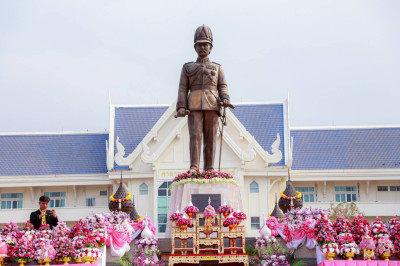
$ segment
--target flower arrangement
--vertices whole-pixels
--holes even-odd
[[[135,241],[134,244],[136,249],[140,249],[150,251],[157,251],[158,249],[158,240],[154,235],[152,238],[148,239],[142,238]]]
[[[77,236],[85,236],[89,234],[90,232],[90,230],[87,225],[85,221],[81,219],[77,221],[76,224],[71,227],[69,235],[70,238],[73,238]]]
[[[17,239],[21,237],[22,233],[18,228],[17,224],[12,220],[9,223],[4,226],[0,233],[1,236],[3,236],[5,241],[8,245],[13,246],[17,243]]]
[[[261,236],[256,238],[255,247],[258,248],[265,248],[269,245],[272,244],[276,244],[276,238],[273,236],[267,236],[261,235]]]
[[[19,261],[29,262],[33,260],[35,255],[35,251],[33,243],[29,238],[22,236],[23,237],[19,238],[15,246],[15,247],[12,248],[11,253],[11,257],[12,257],[14,261],[18,262]]]
[[[23,227],[23,231],[30,231],[34,230],[34,227],[32,223],[28,220],[24,225]]]
[[[246,214],[243,212],[237,211],[239,212],[233,212],[233,216],[239,220],[240,222],[240,220],[244,220],[247,219]]]
[[[280,256],[274,255],[263,255],[265,256],[261,256],[261,264],[258,265],[274,265],[285,266],[289,266],[290,264],[288,261],[286,256],[284,255],[278,255]]]
[[[147,239],[143,238],[139,239],[134,242],[134,246],[133,257],[132,261],[133,265],[163,265],[161,261],[159,261],[157,256],[155,254],[159,253],[158,248],[158,239],[153,235],[151,238]]]
[[[326,237],[322,243],[323,243],[321,246],[321,252],[325,254],[332,253],[340,254],[339,253],[339,247],[335,240],[334,236],[330,234],[327,234]],[[329,229],[333,230],[332,228]]]
[[[323,244],[321,247],[321,252],[325,254],[332,253],[340,254],[339,253],[339,251],[338,244],[334,242],[330,242]]]
[[[374,221],[371,227],[372,234],[375,241],[378,241],[379,238],[384,237],[389,237],[389,233],[387,229],[381,220],[381,218],[377,216]]]
[[[191,202],[190,205],[189,205],[184,208],[184,212],[189,213],[198,213],[199,211],[199,209],[195,206],[191,205],[193,204]]]
[[[70,230],[65,223],[66,222],[59,221],[56,227],[54,227],[53,232],[53,245],[56,249],[56,253],[55,258],[58,259],[69,258],[71,257],[72,245],[71,239],[69,237]]]
[[[224,228],[225,227],[228,227],[230,225],[236,225],[240,224],[239,220],[237,218],[233,217],[229,217],[225,219],[223,223]]]
[[[306,218],[306,216],[311,215],[311,213],[305,212],[306,211],[298,208],[291,208],[289,211],[284,214],[285,219],[285,223],[287,226],[289,231],[295,231],[300,229],[302,225]]]
[[[39,231],[51,231],[50,225],[49,225],[46,223],[42,224],[41,225],[39,228]]]
[[[233,208],[226,204],[224,204],[220,206],[217,211],[219,213],[229,213],[229,214],[233,212],[234,212]]]
[[[105,245],[106,240],[107,236],[107,232],[106,228],[107,224],[105,216],[101,214],[92,213],[85,218],[85,223],[91,232],[87,234],[94,238],[97,242],[97,246],[100,247]]]
[[[174,177],[172,185],[173,186],[181,185],[187,183],[207,184],[212,183],[230,183],[236,185],[238,185],[231,174],[223,172],[210,170],[211,171],[189,171],[181,173]]]
[[[326,219],[328,218],[328,214],[327,210],[324,209],[320,207],[316,208],[311,208],[310,206],[310,211],[313,219],[318,220],[322,218],[326,218]],[[308,208],[303,209],[305,210]]]
[[[393,242],[394,246],[393,253],[399,255],[400,255],[400,223],[398,223],[393,227],[391,236],[393,237],[391,238],[395,240]]]
[[[43,261],[44,259],[53,260],[54,260],[57,252],[56,251],[52,245],[52,241],[48,238],[42,238],[44,237],[40,238],[36,238],[34,242],[33,243],[35,250],[35,260],[39,261]]]
[[[333,228],[332,223],[329,219],[321,218],[323,219],[317,220],[314,230],[316,231],[318,245],[321,246],[324,244],[331,242],[335,242],[336,232]]]
[[[352,243],[348,243],[341,245],[340,244],[339,252],[341,255],[345,255],[347,253],[359,254],[359,251],[356,244],[353,241]]]
[[[289,260],[293,253],[288,253],[285,249],[280,246],[274,237],[259,236],[256,241],[255,246],[258,251],[258,254],[249,258],[250,265],[277,265],[288,266],[290,265]]]
[[[352,235],[351,228],[351,224],[344,216],[340,215],[338,215],[337,219],[334,221],[333,226],[333,227],[336,232],[338,236],[345,234],[349,234]]]
[[[381,256],[385,253],[387,253],[391,254],[393,251],[393,244],[389,237],[380,237],[377,242],[376,250],[375,250],[378,255]]]
[[[203,213],[204,217],[206,218],[210,217],[208,218],[214,218],[216,217],[216,213],[214,208],[210,205],[208,205],[205,209]]]
[[[179,218],[176,222],[177,225],[179,226],[183,225],[187,225],[188,227],[192,227],[193,225],[192,221],[190,219],[184,218]]]
[[[126,233],[130,236],[128,237],[130,238],[134,232],[134,230],[131,224],[131,220],[128,214],[124,212],[118,211],[114,211],[110,214],[106,214],[105,216],[106,220],[106,226],[107,230],[114,230],[120,233]]]
[[[3,241],[1,235],[0,237],[0,258],[4,260],[4,258],[8,257],[7,256],[7,246],[5,242]]]
[[[146,254],[145,250],[141,249],[140,249],[133,255],[131,263],[134,265],[150,265],[159,266],[164,265],[163,261],[159,261],[157,257],[158,256],[150,255],[150,256]]]
[[[396,229],[394,229],[396,225],[400,223],[400,222],[397,216],[395,214],[389,221],[388,225],[388,229],[390,236],[391,239],[394,243],[395,237],[394,239],[395,230]]]
[[[368,260],[375,259],[375,251],[374,253],[375,248],[375,244],[373,239],[368,235],[367,235],[363,237],[363,238],[359,245],[358,244],[359,249],[363,251],[363,258],[364,260]]]
[[[351,229],[353,237],[356,243],[357,244],[358,244],[362,241],[363,237],[367,234],[371,236],[372,236],[370,228],[370,223],[364,217],[362,214],[357,214],[357,215],[353,217],[353,219]]]
[[[79,259],[83,259],[84,253],[83,254],[83,249],[85,246],[85,238],[86,237],[77,235],[72,238],[72,240],[71,247],[72,245],[71,254],[70,252],[71,257],[75,259],[75,260]]]
[[[183,215],[183,213],[175,212],[176,213],[172,213],[170,217],[170,221],[175,221],[182,217]]]

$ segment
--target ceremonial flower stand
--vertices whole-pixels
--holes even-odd
[[[173,265],[179,263],[189,263],[198,264],[203,261],[217,261],[220,263],[229,263],[238,262],[249,266],[248,255],[244,252],[245,240],[245,232],[243,226],[237,226],[234,230],[230,231],[227,227],[222,227],[223,216],[219,214],[215,217],[214,225],[208,225],[207,217],[203,217],[203,213],[197,213],[195,221],[193,218],[193,227],[184,232],[177,226],[173,226],[171,234],[172,248],[172,252],[169,256],[169,265]],[[229,246],[225,248],[224,239],[229,239]],[[236,242],[239,237],[241,246],[236,247]],[[192,239],[192,245],[188,247],[188,240]],[[180,243],[178,248],[179,241]]]

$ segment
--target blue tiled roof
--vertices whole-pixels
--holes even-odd
[[[392,128],[370,128],[348,129],[323,129],[301,130],[291,130],[291,134],[294,143],[293,148],[293,164],[292,169],[297,170],[337,169],[366,169],[389,168],[400,168],[400,127],[394,127]]]
[[[281,138],[280,150],[284,153],[284,132],[283,109],[283,104],[242,104],[237,106],[233,111],[234,114],[245,127],[251,133],[264,149],[271,153],[271,145],[276,139],[278,132]],[[115,110],[115,141],[117,136],[119,136],[119,140],[125,148],[125,157],[132,152],[160,118],[167,109],[167,106],[156,106],[152,107],[117,107]],[[284,158],[278,163],[272,165],[284,165]],[[114,164],[115,169],[126,169],[126,167],[121,167]],[[118,151],[115,148],[115,153]]]
[[[65,174],[80,174],[107,173],[106,160],[106,140],[108,140],[108,133],[103,134],[46,134],[40,135],[36,134],[32,135],[4,135],[0,136],[0,175],[42,175]]]
[[[125,156],[129,155],[149,132],[156,123],[161,117],[167,109],[167,106],[155,106],[151,107],[115,107],[115,144],[118,136],[120,143],[124,146],[125,150]],[[114,169],[127,169],[127,167],[121,167],[114,163]],[[116,146],[115,148],[115,154],[117,151]]]
[[[277,133],[279,133],[281,142],[279,148],[282,152],[284,158],[279,162],[275,164],[271,164],[272,166],[277,165],[281,166],[285,164],[284,160],[285,156],[284,149],[284,127],[283,104],[240,104],[232,111],[239,120],[250,133],[263,148],[265,150],[271,153],[271,146],[277,137]]]

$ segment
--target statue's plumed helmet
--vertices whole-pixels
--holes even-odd
[[[213,38],[211,29],[207,26],[203,24],[203,25],[197,28],[194,37],[194,43],[195,45],[198,43],[209,43],[212,47]]]

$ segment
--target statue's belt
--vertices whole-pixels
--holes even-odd
[[[215,92],[216,94],[218,91],[217,92],[217,88],[213,87],[193,87],[189,89],[191,90],[189,91],[194,91],[203,90],[208,91],[213,93]]]

